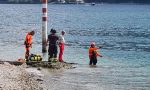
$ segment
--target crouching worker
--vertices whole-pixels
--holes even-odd
[[[98,51],[98,49],[95,44],[96,43],[92,42],[89,49],[89,58],[90,60],[89,65],[96,65],[97,63],[97,56],[101,57],[103,56],[99,53],[98,53],[97,49]]]
[[[34,36],[35,32],[33,31],[29,32],[28,32],[25,39],[24,43],[26,51],[25,54],[25,58],[28,62],[29,58],[30,48],[32,48],[32,36]]]

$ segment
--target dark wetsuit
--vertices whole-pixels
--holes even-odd
[[[90,59],[89,65],[93,65],[91,64],[96,65],[97,61],[97,56],[95,51],[93,51]]]
[[[48,34],[49,47],[48,51],[49,55],[49,59],[55,57],[53,58],[57,58],[57,52],[58,54],[57,45],[57,40],[60,38],[55,34],[50,34],[49,36]]]

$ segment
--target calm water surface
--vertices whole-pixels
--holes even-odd
[[[67,45],[65,49],[64,60],[70,62],[75,62],[80,64],[75,69],[67,70],[60,72],[53,73],[52,75],[46,75],[49,79],[46,81],[54,84],[47,85],[52,88],[49,90],[56,90],[61,88],[63,90],[150,90],[150,5],[125,5],[107,4],[91,6],[87,4],[85,5],[54,5],[48,4],[48,29],[53,28],[57,29],[59,34],[61,30],[65,30],[67,34],[65,35]],[[16,60],[19,58],[24,57],[24,48],[23,44],[26,33],[31,30],[36,30],[36,34],[34,37],[33,43],[32,53],[41,53],[41,5],[39,4],[0,4],[0,51],[1,51],[0,55],[1,59],[10,60]],[[98,62],[97,67],[88,67],[88,49],[90,41],[95,41],[98,46],[102,46],[102,49],[99,51],[106,57],[102,58],[98,58]]]

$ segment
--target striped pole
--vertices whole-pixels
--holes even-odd
[[[42,51],[43,53],[47,52],[46,44],[47,40],[47,0],[42,0]]]

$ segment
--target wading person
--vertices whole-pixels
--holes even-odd
[[[29,32],[28,32],[25,39],[24,43],[26,51],[25,54],[25,59],[28,61],[29,58],[30,48],[32,48],[32,37],[34,36],[35,32],[33,31]]]
[[[63,62],[63,54],[64,50],[65,38],[64,40],[65,31],[61,31],[61,34],[59,38],[59,52],[60,50],[59,55],[59,61],[62,62]]]
[[[49,42],[48,54],[49,56],[48,61],[51,62],[52,60],[53,57],[56,61],[57,57],[58,49],[57,51],[58,40],[59,38],[56,34],[56,30],[52,29],[51,30],[49,36],[48,34],[48,38],[47,42]]]
[[[89,49],[89,58],[90,60],[89,65],[96,65],[97,63],[97,56],[103,57],[102,56],[99,52],[98,54],[98,49],[95,44],[95,42],[92,42]]]

